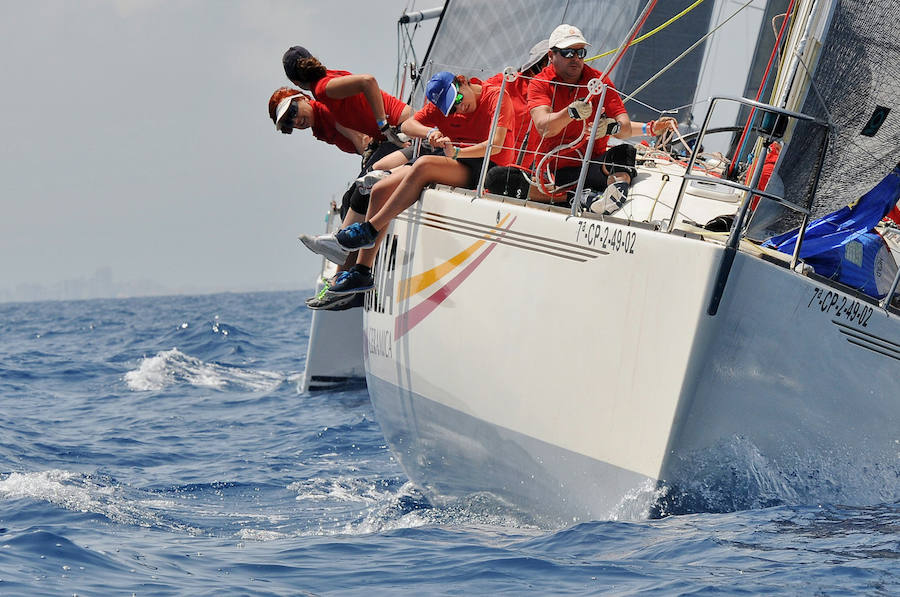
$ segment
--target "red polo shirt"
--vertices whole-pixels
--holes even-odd
[[[521,147],[528,131],[532,126],[531,116],[528,110],[527,93],[531,79],[518,73],[514,82],[508,82],[505,89],[503,101],[511,103],[514,111],[516,130],[512,131],[514,143],[508,142],[504,145],[513,145],[516,157]],[[487,79],[484,84],[498,87],[502,84],[503,74],[499,73]]]
[[[557,112],[563,109],[576,99],[584,99],[588,93],[586,85],[592,79],[601,77],[602,73],[585,64],[577,86],[556,83],[562,83],[551,63],[541,71],[530,84],[528,90],[528,111],[540,106],[549,106],[552,112]],[[574,120],[557,135],[543,138],[536,134],[532,135],[529,140],[529,151],[538,151],[542,155],[559,146],[573,141],[581,134],[584,121]],[[564,167],[580,166],[580,158],[586,149],[592,119],[587,120],[588,131],[578,146],[555,154],[550,167],[554,170]],[[609,85],[603,107],[607,117],[612,118],[627,112],[611,80],[605,77],[604,82]],[[607,136],[595,140],[592,154],[595,158],[601,155],[607,150]],[[596,111],[600,100],[599,94],[591,97],[591,101]],[[576,159],[559,159],[571,156]]]
[[[480,143],[487,140],[499,97],[499,86],[488,85],[475,78],[471,78],[470,83],[482,85],[482,93],[473,112],[466,114],[454,114],[445,117],[438,108],[430,102],[426,102],[425,106],[412,117],[426,126],[439,128],[441,132],[456,142],[469,145]],[[510,134],[515,131],[515,112],[511,102],[503,101],[497,126],[507,129],[507,137],[502,150],[490,157],[491,161],[499,165],[505,166],[515,162],[515,153],[509,141]]]
[[[320,102],[313,100],[310,103],[313,109],[313,113],[314,123],[311,128],[314,137],[324,142],[334,145],[346,153],[358,154],[357,150],[353,142],[336,129],[334,117],[326,107]]]
[[[334,79],[353,74],[347,71],[339,70],[327,70],[326,75],[317,81],[312,90],[315,99],[325,105],[338,123],[346,127],[366,134],[379,141],[384,138],[377,125],[371,108],[363,93],[359,93],[343,99],[334,99],[327,96],[325,89],[328,82]],[[383,100],[388,123],[394,126],[399,124],[402,111],[407,106],[402,101],[382,91]]]

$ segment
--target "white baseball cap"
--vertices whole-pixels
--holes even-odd
[[[574,45],[581,44],[590,45],[584,37],[580,29],[576,27],[567,24],[563,24],[554,29],[549,38],[549,47],[562,49],[570,47]]]

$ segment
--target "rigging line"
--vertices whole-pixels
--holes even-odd
[[[836,131],[836,127],[830,112],[824,98],[821,94],[809,69],[804,60],[802,55],[794,48],[794,54],[798,61],[805,71],[810,82],[810,86],[816,95],[826,116],[828,125],[830,129]]]
[[[690,12],[706,0],[696,0],[693,4],[688,7],[659,26],[648,32],[636,38],[629,43],[629,47],[637,44],[643,41],[661,31]],[[613,49],[608,51],[586,59],[585,62],[587,62],[608,56],[617,51],[617,49]]]
[[[787,25],[792,19],[786,16],[782,23],[780,30],[762,78],[761,84],[754,101],[759,102],[759,101],[767,82],[771,67],[776,57],[784,35],[787,29]],[[740,161],[740,155],[744,142],[751,127],[752,119],[754,118],[756,109],[754,105],[750,112],[743,131],[734,153],[732,161],[725,176],[730,176],[734,170],[735,164]],[[791,0],[786,11],[786,15],[791,15],[795,0]]]
[[[633,95],[627,94],[621,91],[617,90],[618,93],[623,100],[623,102],[626,100],[633,102],[661,115],[666,114],[676,114],[681,110],[687,108],[692,108],[698,105],[708,102],[709,98],[676,107],[664,109],[660,109],[644,102],[638,99]]]
[[[657,73],[631,93],[631,95],[636,95],[641,91],[651,84],[711,36],[756,0],[747,0],[747,2],[739,8],[730,16],[693,44]]]
[[[609,77],[642,27],[657,4],[657,0],[648,0],[638,20],[634,25],[625,42],[618,48],[617,53],[612,62],[602,74],[601,79],[605,77]]]
[[[401,41],[402,37],[400,31],[401,25],[398,20],[397,27],[397,66],[395,71],[394,90],[395,95],[399,93],[400,84],[399,83],[401,75],[400,74],[401,64],[406,61],[403,55]]]

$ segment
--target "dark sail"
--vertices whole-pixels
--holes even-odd
[[[830,213],[856,200],[882,180],[900,160],[900,30],[896,18],[900,11],[898,0],[836,0],[822,48],[814,73],[813,82],[800,111],[831,123],[824,163],[816,192],[811,194],[812,172],[825,136],[820,127],[809,125],[798,126],[782,154],[778,172],[784,181],[786,199],[812,209],[812,218]]]

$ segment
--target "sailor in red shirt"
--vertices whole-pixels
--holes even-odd
[[[506,144],[507,131],[515,130],[514,112],[510,102],[502,102],[500,114],[492,145],[488,147],[487,140],[499,97],[499,87],[486,85],[476,79],[469,80],[445,71],[434,75],[426,86],[426,96],[430,103],[401,125],[402,131],[408,135],[425,139],[431,146],[443,149],[445,156],[433,155],[420,156],[412,165],[399,168],[372,187],[366,222],[353,224],[333,234],[316,237],[316,243],[305,243],[311,249],[332,259],[333,255],[360,249],[356,265],[339,275],[329,292],[335,296],[364,292],[374,287],[371,272],[377,251],[377,245],[394,217],[417,201],[426,184],[438,183],[456,187],[474,188],[487,155],[495,166],[507,166],[513,162],[516,152]]]
[[[534,45],[531,49],[528,58],[520,68],[513,82],[507,82],[505,89],[504,101],[511,101],[514,110],[516,122],[513,146],[516,152],[516,163],[520,165],[525,157],[525,144],[530,136],[529,130],[532,126],[528,105],[527,93],[530,82],[548,63],[549,40],[543,40]],[[498,86],[502,85],[503,73],[499,73],[485,80],[485,85]]]
[[[283,64],[286,76],[296,85],[303,89],[311,91],[315,99],[326,106],[339,124],[368,135],[377,141],[389,140],[396,147],[385,147],[382,151],[382,156],[404,145],[392,127],[396,127],[410,116],[412,110],[405,103],[381,90],[375,78],[367,74],[360,75],[341,70],[329,70],[300,45],[288,48],[283,57]]]
[[[565,24],[556,28],[550,36],[550,63],[531,83],[528,90],[528,105],[537,133],[529,142],[529,150],[538,152],[533,166],[537,166],[542,156],[555,148],[576,141],[586,125],[587,131],[577,147],[555,153],[545,164],[553,172],[557,189],[570,184],[573,191],[579,175],[580,161],[587,144],[593,111],[599,108],[600,95],[591,96],[590,101],[584,101],[588,95],[587,84],[591,79],[600,78],[602,73],[584,64],[588,44],[578,28]],[[601,191],[613,183],[624,196],[636,172],[634,168],[636,151],[632,145],[620,144],[607,151],[608,135],[623,139],[642,133],[632,131],[632,123],[615,88],[608,78],[603,81],[609,86],[602,107],[607,120],[601,121],[594,147],[585,185],[594,191]]]
[[[310,98],[298,90],[287,87],[281,87],[273,93],[269,100],[268,110],[277,130],[285,134],[290,134],[295,129],[311,129],[314,137],[324,142],[335,146],[347,153],[362,155],[371,141],[369,136],[336,123],[335,119],[324,105]]]

